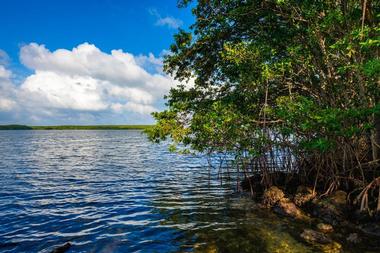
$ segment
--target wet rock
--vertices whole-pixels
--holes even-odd
[[[369,214],[371,213],[367,211],[362,211],[358,209],[354,209],[356,210],[353,210],[351,215],[353,220],[357,221],[362,224],[373,221],[373,217]]]
[[[285,195],[283,191],[277,187],[276,186],[272,186],[265,191],[263,195],[263,204],[268,207],[272,207],[284,198]]]
[[[303,186],[299,186],[297,189],[297,191],[293,199],[294,203],[298,206],[302,206],[308,202],[315,198],[315,193],[313,193],[313,190],[309,187]]]
[[[323,223],[319,223],[318,225],[317,223],[317,228],[320,232],[325,233],[329,233],[333,232],[333,226],[329,224]]]
[[[333,241],[335,242],[333,242],[329,244],[325,244],[320,247],[318,248],[320,248],[322,252],[329,253],[340,253],[344,252],[342,250],[342,245],[337,242]]]
[[[287,198],[283,198],[282,200],[277,203],[273,210],[277,213],[282,214],[280,215],[288,216],[299,219],[304,217],[305,216],[301,210],[292,202],[288,199]]]
[[[359,227],[360,230],[364,233],[368,235],[373,236],[380,238],[380,223],[372,222],[369,223],[361,224]]]
[[[272,186],[264,192],[263,196],[263,200],[262,202],[265,207],[273,207],[273,211],[281,215],[286,216],[292,217],[298,219],[307,218],[307,217],[290,199],[286,198],[284,192],[276,186]]]
[[[357,244],[361,242],[361,240],[358,235],[357,233],[353,233],[349,234],[349,235],[346,240],[351,243],[353,244]]]
[[[304,230],[300,235],[302,239],[309,243],[312,243],[327,244],[334,242],[328,237],[324,234],[320,232],[315,231],[311,229],[304,229]]]
[[[347,202],[347,193],[341,190],[339,190],[330,195],[328,198],[331,203],[337,206],[345,206]]]
[[[341,223],[344,219],[345,210],[347,209],[346,200],[348,195],[343,191],[337,191],[331,195],[326,197],[322,199],[314,199],[312,202],[312,206],[311,211],[313,215],[319,217],[325,222],[334,225]]]
[[[67,251],[72,245],[70,242],[68,242],[64,244],[60,246],[59,246],[50,253],[63,253]]]

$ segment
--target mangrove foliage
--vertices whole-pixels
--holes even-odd
[[[380,1],[370,0],[308,0],[304,1],[284,0],[200,0],[193,4],[188,0],[181,0],[179,6],[185,8],[191,7],[196,20],[189,30],[179,30],[170,49],[171,53],[165,58],[164,71],[181,81],[194,80],[194,87],[184,85],[173,88],[167,96],[167,110],[153,114],[157,125],[147,130],[151,140],[157,142],[169,138],[173,143],[173,147],[177,145],[208,154],[223,153],[232,154],[240,168],[247,176],[259,173],[266,187],[277,184],[276,171],[286,171],[289,176],[297,176],[299,184],[311,185],[319,194],[327,194],[337,189],[343,189],[355,196],[352,200],[363,210],[380,210],[380,61],[379,57],[380,35]]]

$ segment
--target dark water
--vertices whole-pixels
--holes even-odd
[[[170,153],[165,145],[150,144],[140,131],[0,131],[0,252],[51,252],[55,247],[71,241],[72,246],[67,252],[284,252],[313,252],[315,249],[298,241],[299,228],[293,223],[256,209],[251,200],[235,193],[236,181],[225,181],[222,186],[213,171],[209,177],[205,158]]]

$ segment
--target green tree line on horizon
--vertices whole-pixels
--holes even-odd
[[[279,150],[296,161],[298,174],[302,182],[312,185],[322,193],[328,193],[339,188],[356,190],[361,209],[380,209],[380,83],[379,79],[380,67],[379,53],[380,39],[380,1],[368,0],[308,0],[304,1],[288,0],[207,0],[199,0],[192,9],[195,19],[189,30],[179,30],[170,49],[171,53],[165,59],[164,70],[180,81],[195,79],[194,87],[179,86],[171,89],[167,97],[167,110],[153,114],[156,120],[155,126],[147,130],[151,140],[157,142],[170,137],[174,146],[181,144],[192,150],[208,154],[221,153],[232,153],[246,172],[250,172],[243,162],[248,161],[260,168],[264,184],[268,186],[276,183],[275,175],[269,168],[268,159]],[[377,199],[377,206],[369,206],[368,197]],[[190,0],[181,0],[178,6],[189,7]]]

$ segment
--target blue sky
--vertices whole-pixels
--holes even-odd
[[[0,5],[0,20],[2,27],[0,34],[0,124],[14,123],[29,124],[127,124],[153,123],[149,113],[154,110],[161,110],[163,106],[162,96],[171,87],[177,83],[161,71],[162,57],[172,42],[172,38],[178,28],[187,28],[193,21],[190,9],[177,9],[176,0],[158,1],[143,1],[103,0],[96,1],[78,0],[51,1],[47,0],[1,0]]]

